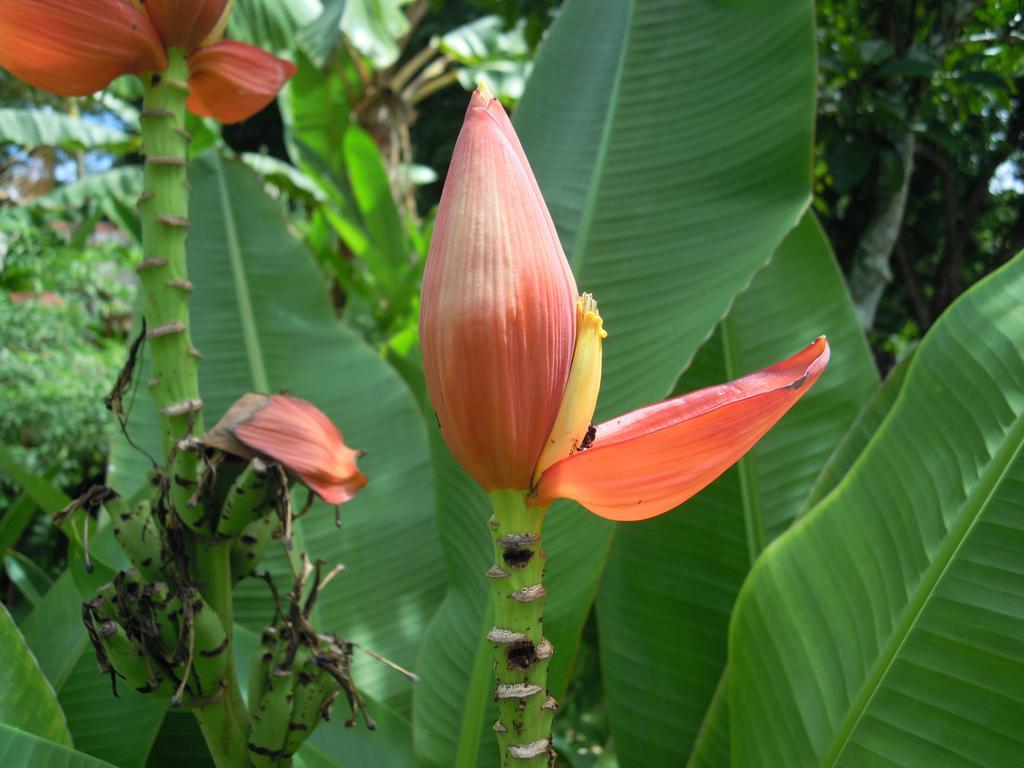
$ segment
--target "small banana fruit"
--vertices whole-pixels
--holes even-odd
[[[212,695],[216,691],[224,676],[231,653],[229,646],[230,639],[218,615],[197,593],[186,599],[190,601],[195,640],[192,664],[192,672],[197,684],[198,694],[202,696]]]
[[[267,465],[258,457],[252,459],[228,490],[221,512],[216,531],[217,535],[225,538],[236,537],[251,523],[258,519],[262,513],[266,511],[268,497],[267,490]]]
[[[282,654],[280,650],[285,644],[280,644],[267,680],[266,689],[253,713],[249,739],[250,760],[255,768],[276,768],[282,761],[290,756],[285,750],[297,676],[295,669],[301,667],[309,657],[309,650],[303,647],[297,649],[289,665],[286,652]]]
[[[163,578],[162,569],[162,551],[163,545],[160,527],[153,515],[148,501],[142,501],[132,509],[121,497],[106,502],[106,508],[112,519],[114,535],[131,562],[143,577],[148,580],[157,580]]]
[[[279,522],[274,515],[266,515],[249,523],[238,538],[232,545],[231,556],[232,577],[237,581],[252,573],[259,562],[267,547],[279,529]]]
[[[97,634],[110,664],[119,677],[123,678],[129,686],[142,693],[150,693],[162,688],[164,693],[169,694],[169,687],[161,685],[162,677],[154,667],[145,651],[129,637],[123,627],[115,621],[103,621],[98,625]]]

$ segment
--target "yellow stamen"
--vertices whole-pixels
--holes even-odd
[[[482,77],[477,80],[477,90],[486,102],[489,102],[495,99],[494,93],[485,78]]]
[[[550,465],[580,449],[590,427],[600,388],[602,365],[602,340],[607,337],[594,298],[585,292],[577,301],[577,335],[572,363],[559,411],[552,429],[535,469],[533,483],[537,483],[541,475]]]

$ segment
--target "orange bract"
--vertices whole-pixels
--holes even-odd
[[[345,445],[341,432],[325,414],[307,401],[285,395],[270,395],[246,394],[237,401],[203,439],[206,444],[245,458],[260,455],[278,462],[329,503],[340,504],[354,497],[367,481],[355,464],[360,453]]]
[[[120,75],[164,70],[168,64],[167,47],[183,48],[189,54],[190,86],[193,90],[187,107],[197,115],[231,123],[246,119],[268,105],[295,71],[295,66],[251,45],[220,40],[232,5],[231,0],[144,0],[63,0],[0,0],[0,65],[33,86],[63,96],[85,96],[102,89]]]
[[[199,46],[216,27],[228,8],[228,0],[145,0],[145,6],[165,45],[180,47],[190,51]]]
[[[486,489],[529,488],[533,470],[556,417],[564,391],[575,344],[576,287],[547,210],[519,142],[500,103],[475,92],[458,139],[440,203],[423,284],[421,334],[426,381],[446,441],[459,463]]]
[[[201,117],[213,117],[226,124],[238,122],[247,118],[264,108],[274,99],[281,88],[295,73],[294,65],[254,46],[234,41],[223,41],[200,49],[189,57],[190,81],[191,92],[188,101],[188,109]]]
[[[829,360],[829,346],[823,336],[794,356],[771,367],[732,382],[702,390],[643,408],[597,426],[592,446],[552,465],[542,476],[534,495],[534,503],[545,505],[557,498],[572,498],[600,516],[619,521],[641,520],[666,512],[696,494],[744,455],[789,409],[819,377]]]
[[[122,74],[164,69],[168,63],[162,41],[145,12],[125,0],[4,0],[0,4],[0,66],[37,88],[65,96],[82,96],[94,93]]]

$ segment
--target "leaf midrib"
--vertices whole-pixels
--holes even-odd
[[[846,747],[875,695],[881,687],[882,681],[903,647],[960,549],[969,538],[972,530],[989,501],[999,488],[1007,472],[1024,448],[1024,415],[1019,415],[973,490],[964,503],[960,517],[948,534],[942,548],[925,573],[915,594],[904,610],[902,620],[898,623],[840,727],[833,742],[820,763],[822,767],[835,768]]]
[[[214,162],[223,214],[226,241],[244,343],[254,389],[258,392],[269,393],[269,384],[259,339],[253,307],[242,259],[237,228],[230,194],[227,188],[221,160],[218,156]]]

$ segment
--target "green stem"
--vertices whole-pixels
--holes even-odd
[[[202,504],[189,505],[198,480],[199,455],[185,439],[203,433],[197,366],[200,355],[191,342],[188,301],[192,286],[188,279],[185,245],[188,230],[189,186],[186,175],[187,153],[190,138],[184,126],[189,74],[185,51],[173,47],[168,52],[168,69],[143,76],[142,147],[145,158],[143,192],[138,204],[142,228],[143,260],[138,268],[142,285],[147,342],[150,348],[152,367],[148,385],[159,412],[163,453],[169,466],[171,495],[174,511],[193,530],[209,532]],[[247,744],[248,714],[242,699],[229,642],[229,659],[223,681],[223,691],[194,710],[217,768],[245,768],[250,764]],[[229,544],[197,539],[191,549],[191,560],[204,600],[219,615],[229,639],[233,633],[232,585]]]
[[[217,768],[245,768],[250,764],[248,745],[249,717],[241,692],[234,663],[234,654],[229,642],[229,658],[223,681],[223,694],[207,705],[194,707],[194,712]],[[233,638],[233,613],[231,564],[230,560],[231,542],[221,542],[198,538],[192,547],[190,560],[193,564],[203,598],[219,617],[229,638]]]
[[[495,692],[499,715],[494,727],[499,742],[502,768],[544,768],[553,762],[554,756],[550,740],[551,726],[556,704],[546,689],[547,672],[552,646],[543,636],[543,612],[546,596],[542,583],[545,556],[540,547],[540,534],[545,508],[527,506],[525,491],[491,491],[494,514],[489,523],[495,543],[495,566],[486,574],[491,582],[494,611],[494,626],[487,636],[494,650],[497,686]]]
[[[199,396],[197,367],[199,352],[193,347],[189,325],[188,300],[192,287],[187,277],[185,243],[188,231],[189,186],[186,176],[187,151],[190,138],[184,127],[185,107],[188,94],[188,67],[184,51],[172,47],[168,52],[167,70],[143,76],[144,98],[141,115],[142,147],[145,156],[143,193],[139,200],[144,259],[138,267],[144,298],[147,342],[151,349],[152,370],[148,385],[158,408],[164,456],[171,460],[171,485],[174,507],[187,525],[198,528],[201,508],[190,509],[187,503],[195,488],[198,459],[196,452],[178,448],[184,437],[202,434],[201,403]]]

